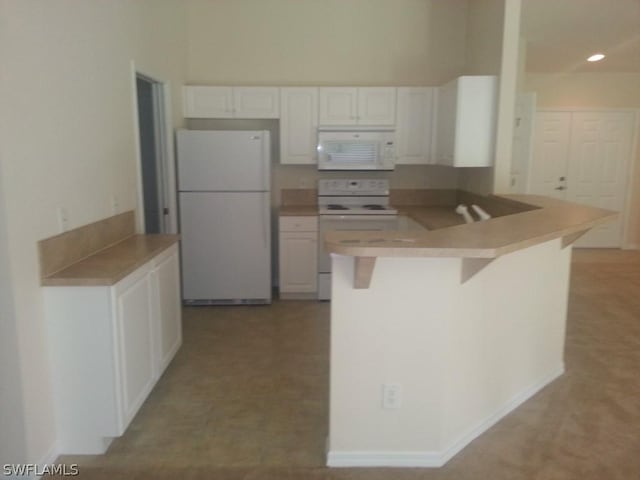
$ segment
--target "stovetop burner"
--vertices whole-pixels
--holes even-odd
[[[384,179],[318,179],[318,207],[321,215],[338,215],[343,216],[354,215],[381,216],[396,215],[398,211],[389,205],[389,189],[388,180]]]

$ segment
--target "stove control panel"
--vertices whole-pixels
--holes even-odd
[[[318,182],[318,195],[338,195],[342,196],[349,195],[366,196],[389,195],[389,181],[386,179],[320,179]]]

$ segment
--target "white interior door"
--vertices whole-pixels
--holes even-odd
[[[635,115],[631,112],[612,111],[592,112],[540,112],[536,115],[532,161],[530,171],[529,192],[620,212],[619,219],[593,229],[575,243],[577,247],[614,248],[622,246],[623,223],[627,191],[628,172],[632,154],[633,133],[635,126]]]
[[[569,156],[571,116],[571,112],[541,112],[536,115],[534,130],[533,156],[529,176],[529,192],[554,198],[565,199],[567,170],[567,164]]]
[[[531,154],[536,102],[536,93],[524,93],[518,95],[516,101],[515,122],[513,142],[513,150],[511,170],[511,193],[526,193],[528,174]]]
[[[578,241],[575,246],[602,247],[620,247],[622,243],[623,214],[626,200],[628,169],[632,151],[632,134],[635,121],[633,112],[577,112],[572,114],[571,137],[571,145],[569,151],[567,200],[596,207],[604,208],[620,212],[619,218],[593,229]]]

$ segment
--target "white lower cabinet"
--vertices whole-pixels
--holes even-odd
[[[174,245],[112,286],[57,286],[44,288],[45,310],[49,335],[58,449],[60,454],[103,454],[113,438],[122,435],[182,343],[179,280],[179,261],[177,245]]]
[[[294,296],[298,294],[313,294],[317,291],[318,225],[318,220],[316,216],[281,216],[279,234],[279,285],[281,297]]]

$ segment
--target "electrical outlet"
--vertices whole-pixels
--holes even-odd
[[[398,409],[401,407],[402,399],[402,389],[401,385],[397,384],[382,384],[382,407],[385,409]]]
[[[67,209],[64,207],[58,207],[57,211],[58,221],[60,233],[62,233],[68,230],[69,228],[69,218]]]

